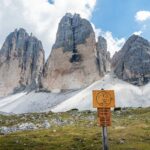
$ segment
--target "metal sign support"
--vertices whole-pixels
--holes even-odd
[[[108,143],[107,132],[107,128],[108,127],[104,126],[102,128],[102,132],[103,146],[103,150],[108,150]]]

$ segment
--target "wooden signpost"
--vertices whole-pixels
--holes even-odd
[[[99,124],[102,128],[103,147],[103,150],[108,150],[108,146],[107,131],[107,126],[111,126],[111,107],[115,107],[115,95],[113,90],[105,90],[101,89],[103,90],[94,90],[93,93],[93,107],[96,108],[97,108],[98,112],[98,120]]]

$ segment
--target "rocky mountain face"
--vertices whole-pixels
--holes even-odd
[[[99,66],[98,64],[99,68],[99,71],[100,75],[104,75],[105,73],[110,71],[111,70],[110,61],[111,61],[110,58],[110,54],[107,50],[107,42],[104,37],[99,36],[98,38],[97,47],[96,45],[97,55],[97,59]]]
[[[110,57],[106,54],[106,41],[103,39],[104,43],[102,45],[101,42],[101,38],[99,38],[99,41],[96,47],[95,34],[91,25],[90,22],[85,19],[83,19],[77,14],[72,15],[68,13],[61,20],[59,24],[58,30],[57,32],[55,44],[53,46],[52,51],[45,65],[44,70],[44,74],[42,80],[42,84],[45,89],[52,91],[54,90],[59,91],[71,89],[79,89],[85,87],[89,85],[100,78],[106,71],[108,67],[103,67],[104,65],[108,65],[104,62],[106,58],[106,57]],[[104,56],[103,60],[100,59]],[[102,52],[105,53],[105,54],[102,54]],[[95,48],[98,48],[98,52],[97,49]]]
[[[41,73],[43,69],[44,61],[44,52],[41,41],[40,41],[35,37],[31,35],[28,35],[28,34],[25,30],[21,28],[21,29],[15,31],[8,35],[0,51],[0,96],[3,95],[3,96],[13,92],[27,88],[31,89],[37,87],[39,83],[39,78]]]
[[[25,89],[28,90],[36,89],[38,87],[43,88],[49,91],[53,91],[57,92],[74,89],[80,89],[88,86],[99,79],[112,69],[118,78],[119,78],[135,85],[144,85],[150,81],[150,42],[141,37],[134,35],[130,37],[119,52],[116,52],[112,59],[111,61],[110,59],[110,54],[107,50],[107,44],[106,40],[102,36],[98,37],[97,43],[95,39],[95,34],[91,25],[90,22],[85,19],[81,18],[79,14],[73,14],[67,13],[61,20],[59,24],[55,42],[52,49],[51,53],[46,63],[44,59],[44,52],[41,41],[40,41],[35,37],[29,34],[23,29],[16,30],[8,35],[0,51],[0,97],[7,95],[14,92],[20,91]],[[110,64],[110,60],[111,62],[111,67]]]
[[[49,91],[59,91],[75,89],[80,89],[85,87],[100,79],[106,72],[110,71],[110,55],[107,50],[107,45],[106,41],[103,37],[99,37],[97,44],[95,38],[95,34],[91,25],[90,22],[85,19],[81,18],[79,14],[73,14],[67,13],[61,20],[59,24],[55,42],[52,49],[51,53],[46,63],[44,61],[44,52],[41,41],[40,41],[35,37],[29,34],[23,29],[16,30],[8,35],[0,51],[0,96],[8,95],[8,94],[26,89],[27,90],[36,89],[37,87],[41,88],[41,87]]]
[[[150,42],[141,37],[136,35],[132,35],[127,41],[121,50],[114,55],[112,59],[112,67],[114,71],[118,78],[122,79],[135,85],[143,85],[149,82],[150,80]]]

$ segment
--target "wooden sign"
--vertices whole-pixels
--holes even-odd
[[[97,113],[98,111],[98,117],[103,116],[111,116],[111,112],[110,108],[98,108],[97,111],[98,109]]]
[[[113,90],[105,90],[101,89],[103,90],[94,90],[93,93],[93,107],[98,109],[98,118],[99,124],[102,128],[102,132],[103,146],[103,150],[108,150],[108,146],[107,133],[107,126],[111,126],[111,112],[110,108],[113,107],[115,107],[115,95]]]
[[[99,125],[104,127],[105,126],[111,126],[111,112],[110,108],[98,108],[98,115],[99,121]]]
[[[100,118],[99,119],[99,125],[100,127],[104,127],[111,126],[111,118],[108,118],[104,120]]]
[[[93,93],[93,107],[96,108],[108,108],[115,107],[115,95],[113,90],[94,90]]]

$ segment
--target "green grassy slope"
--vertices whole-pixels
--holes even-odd
[[[42,128],[42,127],[37,130],[25,131],[21,131],[8,134],[4,135],[0,135],[0,150],[100,150],[102,149],[101,128],[97,124],[97,116],[96,112],[88,112],[90,111],[83,112],[71,111],[69,112],[52,114],[54,113],[40,113],[19,115],[7,116],[0,115],[0,126],[8,126],[6,127],[12,126],[16,124],[27,122],[31,122],[35,124],[41,124],[44,120],[48,120],[51,126],[50,128],[46,129]],[[108,128],[108,132],[109,146],[110,150],[150,150],[150,108],[139,108],[137,109],[128,109],[125,111],[117,112],[113,112],[112,117],[112,126]],[[61,123],[56,123],[54,120],[57,118]]]

